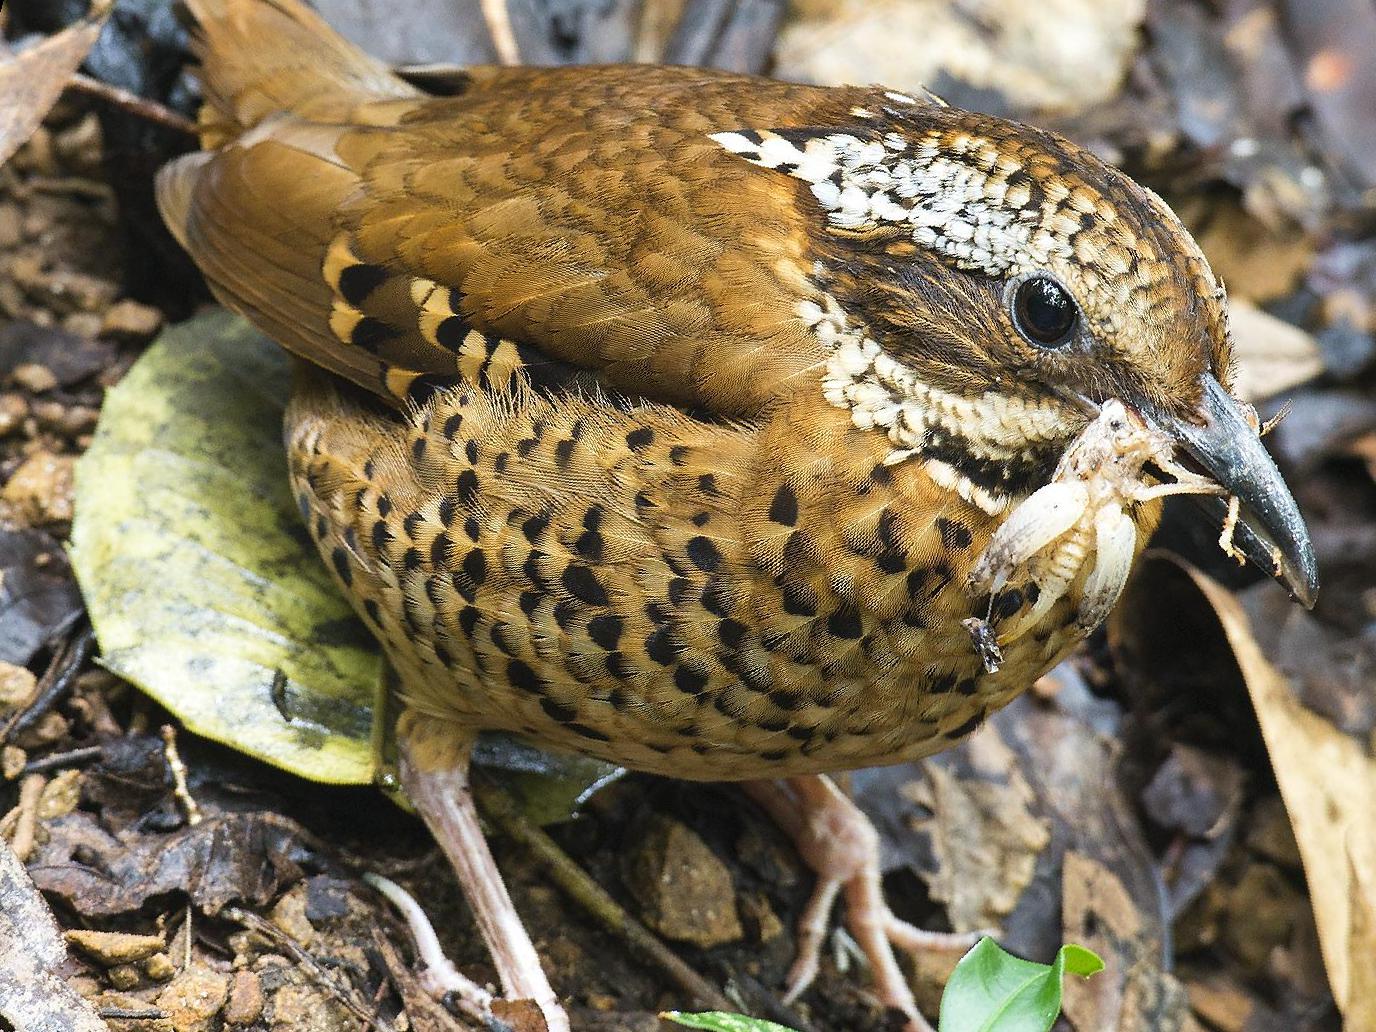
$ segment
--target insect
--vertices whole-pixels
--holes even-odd
[[[1097,416],[1067,448],[1050,483],[1034,492],[1008,515],[972,569],[967,581],[972,594],[990,596],[988,614],[964,621],[987,671],[995,672],[1001,664],[1001,647],[1019,639],[1040,622],[1084,574],[1074,620],[1087,634],[1103,621],[1121,594],[1138,549],[1138,532],[1124,508],[1169,495],[1225,493],[1217,484],[1183,467],[1174,459],[1175,443],[1118,399],[1104,401]],[[994,598],[1008,585],[1025,583],[1034,587],[1032,604],[1010,617],[996,633],[992,624]]]

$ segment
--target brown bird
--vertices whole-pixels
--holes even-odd
[[[509,995],[537,999],[552,1029],[568,1027],[478,833],[465,781],[469,745],[478,730],[499,729],[666,777],[756,781],[751,792],[794,833],[820,876],[790,986],[796,994],[811,978],[830,906],[841,890],[885,1001],[922,1022],[891,949],[929,941],[891,915],[880,894],[875,832],[820,772],[910,760],[951,747],[1068,653],[1107,613],[1168,492],[1221,493],[1241,501],[1237,543],[1311,603],[1317,580],[1303,520],[1231,385],[1232,358],[1224,294],[1197,246],[1162,200],[1059,136],[877,87],[820,88],[697,69],[654,67],[470,68],[451,97],[428,96],[343,40],[296,0],[192,0],[206,89],[201,151],[170,164],[158,180],[163,215],[221,298],[303,360],[286,427],[294,489],[319,549],[397,672],[405,709],[398,728],[405,785],[463,877]]]

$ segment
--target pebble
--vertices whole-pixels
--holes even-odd
[[[65,933],[66,941],[91,959],[105,966],[130,963],[145,960],[164,950],[165,944],[161,936],[82,929],[73,929]]]
[[[161,311],[153,307],[131,300],[126,299],[113,304],[103,315],[99,335],[123,339],[146,340],[154,336],[162,326],[163,318]]]
[[[693,830],[671,818],[656,815],[648,820],[643,838],[628,859],[625,875],[627,886],[640,904],[645,922],[667,938],[707,948],[740,940],[744,933],[737,908],[735,888],[729,869]]]
[[[5,251],[19,245],[23,239],[23,218],[17,206],[11,203],[0,203],[0,251]]]
[[[21,428],[29,410],[28,403],[23,395],[16,393],[2,393],[0,397],[0,438],[7,436],[14,433]]]
[[[0,491],[0,496],[13,517],[26,526],[68,522],[72,519],[74,510],[74,478],[75,458],[67,455],[58,455],[40,449],[25,459]]]
[[[0,661],[0,711],[21,705],[29,699],[36,684],[37,679],[33,672],[22,666]]]
[[[144,963],[144,973],[151,979],[157,981],[169,981],[176,973],[176,968],[171,959],[166,952],[158,952],[149,957]]]
[[[260,978],[256,973],[246,970],[240,970],[234,974],[223,1016],[226,1024],[233,1026],[246,1026],[254,1024],[262,1014],[264,1003],[264,996]]]
[[[21,363],[14,368],[11,374],[11,378],[15,384],[34,394],[40,394],[53,389],[59,384],[55,375],[48,367],[35,363]]]
[[[229,978],[225,975],[204,968],[194,967],[183,972],[158,995],[157,1007],[165,1012],[176,1032],[210,1032],[216,1017],[227,1000],[229,989]]]

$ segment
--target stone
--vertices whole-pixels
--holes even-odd
[[[75,457],[67,455],[59,455],[40,449],[28,457],[16,470],[0,492],[0,501],[21,524],[28,526],[70,522],[74,512],[74,477]]]
[[[176,1032],[209,1032],[214,1026],[214,1020],[227,1001],[229,989],[229,979],[226,975],[200,967],[192,967],[182,973],[160,993],[157,999],[157,1007],[164,1011]]]
[[[668,817],[654,816],[645,823],[643,839],[630,854],[624,875],[628,887],[641,906],[643,920],[666,938],[707,948],[740,940],[744,934],[737,907],[735,889],[729,869],[689,827]]]
[[[228,999],[223,1014],[226,1024],[232,1026],[247,1026],[256,1023],[263,1012],[264,998],[261,980],[256,973],[246,970],[241,970],[235,973],[230,987]]]
[[[145,960],[164,950],[165,944],[161,936],[82,929],[66,931],[65,936],[68,943],[96,962],[106,966],[111,966]]]

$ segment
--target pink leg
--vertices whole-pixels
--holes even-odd
[[[900,1010],[909,1017],[908,1032],[933,1032],[917,1008],[913,993],[894,956],[893,946],[909,951],[968,949],[978,936],[927,932],[895,917],[884,900],[879,863],[879,837],[869,820],[826,776],[815,775],[745,783],[744,790],[793,838],[802,857],[817,875],[816,888],[799,924],[798,955],[787,979],[786,1000],[796,999],[815,978],[832,906],[838,895],[845,895],[846,924],[871,965],[878,995],[886,1005]]]
[[[513,904],[481,830],[468,779],[468,750],[464,749],[453,767],[427,772],[415,764],[404,735],[399,740],[401,753],[400,770],[402,785],[450,861],[491,954],[507,999],[533,1001],[538,1005],[551,1032],[570,1032],[569,1020],[544,973],[541,962]],[[472,985],[464,978],[461,984],[437,986],[466,993]]]

